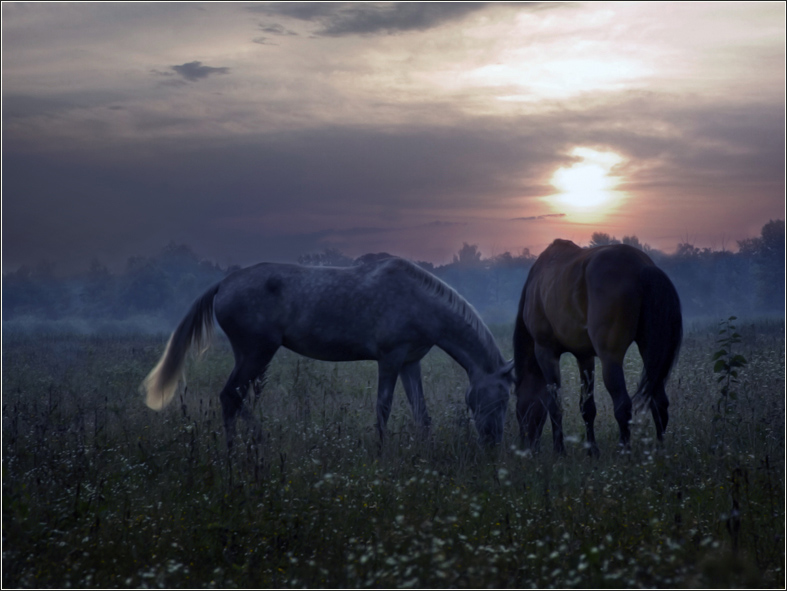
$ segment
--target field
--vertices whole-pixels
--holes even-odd
[[[636,415],[630,454],[617,451],[617,427],[604,385],[597,384],[599,460],[587,457],[578,405],[578,373],[572,358],[564,355],[562,396],[568,452],[564,458],[552,455],[550,427],[546,426],[541,453],[533,456],[520,450],[512,396],[503,445],[496,450],[481,450],[463,397],[468,378],[442,351],[432,351],[423,362],[424,388],[433,423],[429,439],[418,439],[401,386],[397,387],[387,443],[381,450],[375,433],[376,364],[370,363],[323,364],[280,350],[254,408],[265,430],[262,443],[254,443],[242,422],[231,463],[228,459],[217,395],[233,364],[228,344],[219,337],[203,358],[188,362],[188,391],[160,414],[145,408],[138,385],[160,356],[166,337],[12,336],[3,342],[3,587],[780,587],[784,586],[785,339],[783,322],[738,322],[733,351],[746,359],[729,385],[713,356],[722,347],[717,324],[688,326],[678,364],[668,385],[671,419],[663,445],[656,444],[650,415]],[[627,380],[633,392],[641,364],[634,347],[627,357]],[[511,327],[492,328],[506,357],[511,357]]]

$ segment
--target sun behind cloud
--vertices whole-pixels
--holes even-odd
[[[614,167],[624,161],[619,154],[612,152],[605,152],[583,147],[575,147],[569,154],[582,160],[568,167],[561,167],[553,173],[550,182],[559,192],[546,198],[553,208],[565,213],[575,221],[590,222],[599,220],[621,204],[626,194],[615,190],[621,178],[611,174]]]

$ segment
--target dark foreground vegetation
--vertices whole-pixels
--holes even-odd
[[[578,377],[572,357],[563,358],[567,457],[554,457],[547,446],[537,458],[520,451],[513,412],[509,412],[503,447],[490,451],[479,449],[463,396],[467,376],[442,352],[432,351],[423,362],[424,388],[434,424],[428,440],[417,439],[400,386],[389,425],[390,439],[381,452],[373,425],[376,382],[375,363],[324,364],[281,351],[274,360],[267,383],[254,407],[264,426],[263,442],[253,443],[245,429],[229,467],[217,395],[233,364],[227,343],[219,338],[203,359],[190,363],[188,392],[161,414],[145,408],[137,387],[160,356],[164,337],[5,336],[3,350],[3,587],[488,587],[784,587],[784,483],[785,347],[783,322],[737,322],[737,329],[716,325],[688,326],[681,355],[668,387],[671,419],[663,447],[656,445],[651,417],[637,415],[630,454],[616,451],[617,428],[603,384],[597,385],[599,460],[586,457],[578,408]],[[641,363],[634,349],[626,357],[629,389],[635,385]],[[507,326],[494,329],[502,349],[510,357],[511,330]]]

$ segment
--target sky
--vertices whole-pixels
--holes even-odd
[[[4,272],[45,259],[61,269],[86,268],[92,260],[120,266],[132,255],[152,256],[173,240],[222,265],[296,260],[300,255],[334,247],[351,256],[380,251],[443,265],[466,243],[477,244],[484,256],[542,250],[557,237],[587,245],[594,231],[630,237],[670,253],[680,242],[735,251],[737,240],[758,235],[768,220],[785,218],[785,3],[654,3],[2,3],[2,259]]]

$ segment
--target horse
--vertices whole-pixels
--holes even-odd
[[[236,364],[220,394],[227,445],[230,450],[237,416],[252,419],[244,400],[257,379],[263,378],[277,349],[284,347],[306,357],[327,361],[376,360],[378,365],[377,430],[382,444],[397,378],[401,378],[415,421],[421,433],[428,433],[431,421],[424,400],[420,361],[434,345],[444,350],[466,370],[470,382],[465,397],[474,419],[480,442],[486,446],[500,444],[513,376],[513,359],[506,363],[492,335],[472,306],[447,284],[420,267],[399,257],[367,255],[350,267],[314,267],[290,264],[263,263],[233,272],[197,298],[171,336],[160,360],[141,385],[149,408],[161,411],[173,398],[184,369],[185,356],[190,348],[208,343],[214,318],[230,341]]]
[[[536,452],[547,414],[551,418],[554,451],[565,454],[560,401],[560,355],[567,351],[576,357],[581,376],[580,410],[586,427],[586,444],[590,455],[599,456],[594,430],[596,411],[594,396],[595,356],[600,358],[604,383],[613,401],[622,450],[630,449],[630,423],[632,416],[632,401],[626,389],[623,368],[624,357],[632,341],[637,343],[644,365],[639,385],[634,397],[635,409],[649,406],[654,420],[657,438],[661,442],[669,419],[665,383],[678,355],[682,339],[682,320],[680,299],[671,281],[646,253],[629,245],[616,244],[584,249],[570,241],[557,239],[541,254],[531,269],[522,291],[514,328],[514,355],[516,379],[517,412],[521,442]]]

